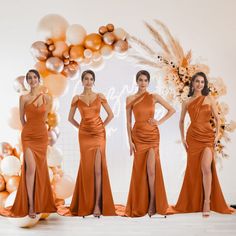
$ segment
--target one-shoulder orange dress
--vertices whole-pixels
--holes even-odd
[[[175,213],[182,213],[201,212],[203,208],[204,198],[203,180],[201,168],[201,161],[203,152],[206,147],[210,148],[213,156],[214,157],[214,141],[215,135],[212,127],[210,123],[210,119],[212,115],[211,106],[208,104],[203,104],[205,96],[200,96],[194,100],[189,104],[187,109],[191,119],[191,123],[187,131],[186,140],[188,145],[187,158],[187,165],[184,179],[182,187],[177,203],[174,208]],[[213,158],[212,167],[211,165],[212,175],[212,181],[210,201],[210,210],[221,213],[228,214],[232,213],[234,210],[227,205],[224,198],[217,175],[215,163],[215,159]]]
[[[136,152],[134,153],[134,157],[132,173],[129,192],[127,204],[125,208],[125,216],[134,217],[140,217],[145,215],[148,213],[149,201],[149,188],[147,170],[147,160],[148,154],[150,149],[153,148],[155,155],[155,198],[156,212],[159,214],[167,214],[168,205],[162,172],[160,159],[159,152],[159,146],[160,136],[158,127],[150,124],[148,121],[150,118],[154,118],[155,109],[155,105],[153,95],[146,92],[141,95],[132,101],[131,103],[127,104],[127,108],[131,108],[134,114],[135,122],[131,133],[133,142],[136,148]]]
[[[107,216],[111,216],[116,215],[113,200],[109,179],[107,168],[105,151],[106,145],[106,137],[105,128],[102,120],[100,116],[100,111],[102,103],[107,103],[106,99],[102,99],[98,94],[96,98],[90,105],[88,105],[80,99],[75,103],[71,106],[75,106],[79,109],[81,116],[81,120],[79,128],[80,161],[80,163],[75,187],[71,204],[69,208],[63,207],[59,207],[58,212],[60,215],[71,216],[71,215],[78,216],[85,216],[93,214],[95,203],[95,158],[97,150],[100,150],[101,154],[102,170],[102,196],[101,211],[102,215]]]
[[[47,162],[47,156],[48,134],[45,122],[46,108],[46,103],[43,97],[43,104],[37,108],[33,103],[41,96],[44,94],[40,94],[30,103],[25,106],[26,123],[23,128],[21,135],[22,144],[24,154],[27,148],[31,150],[33,154],[36,166],[35,180],[34,189],[34,209],[36,213],[51,213],[57,211],[54,201],[51,187],[49,177]],[[0,210],[0,214],[4,216],[19,217],[23,217],[27,215],[29,210],[27,189],[26,184],[26,166],[24,158],[22,168],[20,181],[15,200],[13,206],[6,209]]]

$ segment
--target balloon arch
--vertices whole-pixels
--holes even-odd
[[[99,27],[98,32],[87,34],[86,29],[82,26],[78,24],[69,25],[66,19],[61,16],[54,14],[43,16],[38,25],[38,31],[44,41],[36,41],[31,46],[31,52],[36,62],[35,67],[40,73],[42,80],[41,91],[50,95],[52,99],[52,106],[47,118],[48,135],[49,139],[47,156],[50,179],[56,203],[63,204],[65,199],[71,196],[74,188],[74,182],[71,177],[64,173],[62,169],[63,154],[61,150],[55,146],[55,144],[60,134],[58,127],[59,118],[58,111],[58,98],[66,92],[71,80],[77,79],[81,69],[84,65],[89,66],[94,70],[98,70],[102,68],[106,59],[112,58],[113,54],[123,57],[127,56],[133,59],[137,64],[148,67],[153,69],[162,73],[163,81],[166,91],[166,99],[173,103],[180,103],[187,98],[191,76],[198,71],[202,71],[208,75],[211,96],[217,99],[221,96],[226,94],[226,87],[221,78],[209,78],[209,66],[202,64],[191,64],[192,57],[191,50],[186,53],[180,44],[171,34],[167,27],[160,21],[154,20],[155,27],[148,23],[144,23],[154,41],[159,46],[160,51],[154,51],[153,47],[138,39],[129,35],[123,28],[116,28],[113,24],[109,24]],[[15,197],[17,188],[19,183],[22,160],[22,153],[21,144],[14,146],[3,141],[0,145],[0,207],[12,205]],[[217,102],[218,109],[221,122],[220,132],[222,137],[216,147],[216,153],[218,158],[224,158],[228,156],[224,151],[225,144],[230,140],[228,134],[236,129],[236,122],[232,121],[228,122],[226,116],[229,110],[228,105],[223,102]],[[14,82],[14,88],[19,95],[28,93],[27,84],[25,80],[25,76],[18,76]],[[9,126],[14,129],[18,130],[22,129],[19,118],[19,112],[17,106],[11,109],[11,117],[9,121]],[[43,214],[32,222],[27,218],[15,221],[16,224],[21,227],[34,225],[40,218],[44,219],[50,214]],[[214,116],[210,122],[215,128]]]

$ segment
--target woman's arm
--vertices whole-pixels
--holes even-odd
[[[74,117],[76,110],[77,106],[75,105],[79,98],[77,94],[76,96],[73,97],[71,104],[71,106],[68,117],[68,121],[77,128],[79,128],[79,124],[74,118]]]
[[[107,116],[105,120],[104,121],[104,126],[105,126],[113,119],[114,115],[111,108],[107,102],[103,102],[105,103],[102,103],[102,105],[105,110],[107,114]],[[100,96],[101,99],[106,100],[105,96],[103,94],[99,93],[98,96]]]
[[[167,113],[158,121],[157,121],[154,119],[150,119],[151,124],[152,123],[155,123],[156,125],[160,125],[162,124],[168,119],[175,113],[175,109],[166,101],[159,95],[157,94],[153,94],[155,104],[156,103],[158,103],[162,105],[167,111]]]
[[[184,102],[182,104],[181,114],[179,122],[180,133],[181,135],[181,140],[187,152],[188,146],[188,145],[185,138],[184,126],[184,122],[187,110],[187,104],[188,103]]]
[[[20,119],[22,126],[24,126],[26,122],[25,117],[25,112],[24,108],[25,102],[25,96],[23,95],[21,95],[19,99],[19,107]]]

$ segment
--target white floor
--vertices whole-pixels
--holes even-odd
[[[124,235],[133,236],[146,236],[153,235],[157,236],[162,235],[166,236],[167,235],[182,236],[186,235],[191,236],[201,236],[212,235],[216,236],[220,235],[223,236],[236,236],[236,215],[225,215],[212,213],[210,218],[206,219],[202,218],[200,213],[193,214],[182,214],[169,216],[165,219],[160,216],[156,216],[150,219],[149,217],[134,218],[116,217],[102,217],[98,219],[91,216],[86,218],[74,217],[62,217],[55,214],[51,215],[47,220],[40,221],[35,227],[27,229],[18,228],[10,223],[5,217],[0,217],[0,235],[3,236],[14,235],[18,236],[25,235],[23,236],[32,235],[39,236],[43,235],[52,236],[68,236],[76,235],[85,236],[94,236],[99,235],[104,236],[109,235],[126,236]]]

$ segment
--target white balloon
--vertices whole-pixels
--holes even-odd
[[[122,39],[120,40],[125,40],[127,35],[127,34],[124,29],[120,28],[116,28],[113,32],[116,37],[117,40]]]
[[[36,216],[37,217],[33,219],[28,216],[22,217],[16,217],[18,218],[11,217],[6,218],[14,225],[18,227],[26,228],[34,226],[39,220],[41,216],[41,214],[37,214]],[[7,197],[5,204],[5,208],[13,205],[16,197],[17,190],[13,192]]]
[[[67,23],[66,19],[59,15],[55,14],[48,14],[41,19],[38,25],[37,30],[39,33],[43,38],[44,39],[64,39],[65,37],[66,32],[68,25],[68,21]]]
[[[82,26],[78,24],[74,24],[69,26],[66,32],[66,38],[68,42],[74,45],[82,44],[83,43],[86,36],[86,31],[83,26]]]
[[[18,175],[21,168],[21,164],[19,159],[17,157],[13,156],[6,156],[1,162],[1,170],[3,174],[10,176],[14,175]]]
[[[47,162],[49,167],[53,167],[60,166],[62,162],[63,158],[63,154],[61,150],[58,148],[54,146],[48,146],[47,153]]]

